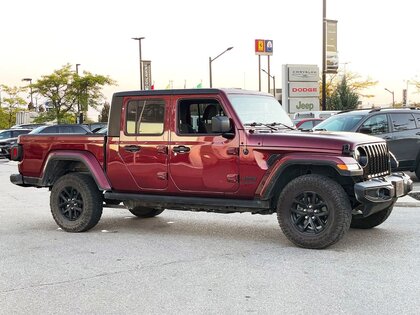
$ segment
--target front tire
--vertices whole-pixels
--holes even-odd
[[[102,195],[92,177],[86,174],[76,173],[70,173],[59,178],[52,187],[50,198],[50,206],[52,215],[57,224],[64,230],[68,232],[84,232],[94,227],[100,220],[102,213]]]
[[[356,216],[352,218],[351,224],[350,226],[351,228],[364,229],[370,229],[379,225],[386,221],[392,212],[394,205],[391,205],[391,206],[383,210],[373,214],[367,217],[360,217]]]
[[[282,191],[277,204],[277,215],[279,224],[283,232],[288,239],[295,244],[301,247],[315,249],[320,249],[325,248],[335,243],[341,239],[349,229],[351,221],[351,206],[347,195],[344,190],[338,183],[327,177],[315,174],[310,174],[301,176],[291,181]]]

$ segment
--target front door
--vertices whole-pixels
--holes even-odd
[[[164,126],[168,125],[169,115],[166,115],[167,99],[163,98],[143,97],[134,97],[124,101],[122,113],[125,123],[120,134],[120,139],[118,152],[121,158],[137,186],[137,188],[133,187],[132,191],[151,190],[163,190],[167,188],[168,182],[168,135]]]
[[[172,127],[169,151],[170,167],[170,176],[177,191],[187,192],[205,192],[210,195],[222,195],[226,193],[235,193],[239,188],[239,137],[237,132],[232,139],[227,139],[220,134],[212,131],[212,118],[216,116],[226,116],[220,101],[214,98],[195,98],[193,99],[175,99],[176,107],[176,124]]]

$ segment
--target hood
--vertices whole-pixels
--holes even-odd
[[[248,134],[248,145],[251,145],[267,147],[279,147],[286,148],[298,151],[304,151],[332,153],[341,153],[345,144],[350,145],[350,149],[353,150],[357,144],[358,145],[373,143],[385,143],[383,139],[365,134],[349,132],[334,132],[322,131],[312,132],[290,131],[291,132],[273,133],[260,133]]]
[[[9,143],[14,141],[15,142],[17,141],[17,137],[12,138],[2,139],[0,141],[0,144],[4,144]]]

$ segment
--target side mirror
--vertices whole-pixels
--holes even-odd
[[[224,138],[228,139],[232,139],[236,136],[235,135],[231,130],[232,130],[230,120],[227,116],[216,116],[212,118],[212,132],[215,133],[221,133]]]
[[[359,129],[359,132],[365,134],[372,134],[372,132],[371,128],[365,127],[363,127]]]
[[[212,132],[215,133],[225,133],[230,131],[231,129],[230,125],[230,121],[228,117],[226,116],[216,116],[212,118]]]

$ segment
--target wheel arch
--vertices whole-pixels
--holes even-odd
[[[292,163],[286,163],[278,167],[273,174],[271,174],[270,178],[261,190],[261,199],[266,200],[271,200],[271,204],[274,208],[277,203],[280,193],[289,182],[295,178],[309,174],[316,174],[328,177],[340,184],[345,189],[347,193],[351,193],[352,188],[354,183],[350,176],[344,176],[340,174],[335,165],[337,164],[321,161],[295,161]]]
[[[57,179],[66,174],[74,172],[87,173],[92,177],[100,190],[110,190],[111,186],[109,181],[103,170],[102,166],[92,153],[85,151],[56,151],[50,153],[45,163],[41,179],[41,185],[49,187],[55,183]]]

